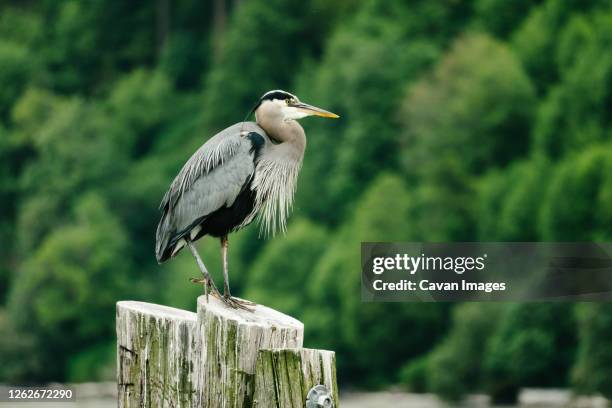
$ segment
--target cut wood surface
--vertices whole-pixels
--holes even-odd
[[[117,303],[117,372],[119,407],[259,407],[274,408],[305,407],[306,394],[313,386],[323,384],[330,390],[336,408],[338,404],[334,353],[330,351],[303,349],[303,324],[296,319],[261,305],[255,306],[253,312],[229,308],[219,300],[210,295],[208,303],[203,295],[197,301],[197,313],[141,302],[125,301]]]

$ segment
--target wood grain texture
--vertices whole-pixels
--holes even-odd
[[[118,345],[117,372],[119,407],[160,407],[164,406],[183,407],[192,407],[193,388],[191,372],[195,342],[193,336],[196,326],[196,313],[148,303],[126,301],[117,303],[116,314],[117,341]]]
[[[260,349],[282,348],[301,348],[303,343],[303,324],[296,319],[261,305],[257,305],[254,312],[228,308],[220,301],[211,297],[208,304],[203,296],[198,301],[198,321],[196,341],[197,348],[203,350],[195,364],[195,377],[196,387],[199,392],[195,399],[198,406],[209,407],[251,407],[254,387],[254,377],[257,358]]]
[[[310,349],[279,349],[275,350],[260,350],[257,361],[253,407],[270,408],[304,408],[304,402],[310,389],[319,384],[325,385],[330,392],[336,407],[338,407],[338,394],[335,365],[335,353],[331,351]]]

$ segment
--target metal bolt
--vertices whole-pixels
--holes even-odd
[[[306,402],[306,408],[334,408],[333,400],[329,391],[324,385],[316,385],[308,392]]]

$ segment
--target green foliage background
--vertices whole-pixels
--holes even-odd
[[[85,381],[113,378],[114,302],[129,298],[193,309],[199,289],[187,281],[199,272],[187,253],[159,267],[153,256],[157,206],[167,186],[190,154],[217,131],[243,118],[261,93],[281,87],[342,116],[341,121],[303,120],[309,139],[294,212],[287,235],[262,241],[255,226],[234,235],[230,246],[231,276],[235,293],[290,313],[305,322],[307,345],[337,350],[340,382],[365,387],[381,387],[400,382],[415,391],[432,391],[452,400],[472,391],[488,392],[499,400],[512,400],[520,387],[556,386],[612,396],[612,319],[607,305],[361,304],[359,297],[359,242],[384,240],[612,241],[612,1],[521,0],[429,1],[346,0],[301,2],[285,0],[187,1],[4,1],[0,8],[0,382]],[[218,242],[204,238],[199,247],[217,279],[221,279]]]

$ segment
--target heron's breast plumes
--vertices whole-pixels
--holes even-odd
[[[261,228],[260,233],[265,236],[273,235],[278,231],[285,232],[287,219],[290,213],[297,184],[297,180],[301,165],[301,160],[297,161],[280,161],[263,158],[257,162],[252,188],[256,193],[256,201],[255,208]]]

